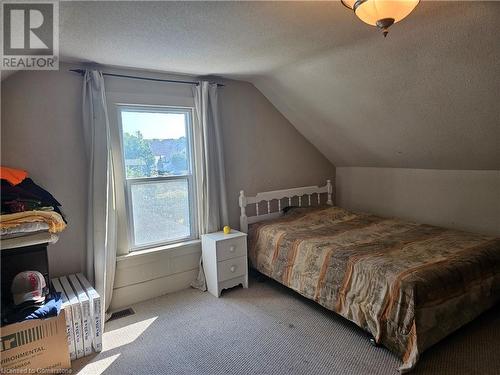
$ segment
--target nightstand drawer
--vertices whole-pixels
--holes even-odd
[[[218,262],[237,257],[244,256],[246,255],[246,237],[240,237],[236,238],[230,239],[216,242],[216,256]]]
[[[220,262],[218,262],[217,266],[218,282],[227,280],[243,275],[247,274],[247,256],[235,258]]]
[[[221,291],[242,284],[244,288],[248,288],[247,234],[232,229],[229,234],[225,234],[221,231],[205,234],[201,236],[202,244],[203,267],[208,291],[216,297],[220,297]]]

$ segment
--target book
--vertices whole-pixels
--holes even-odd
[[[102,322],[103,320],[101,308],[101,297],[88,281],[83,274],[79,273],[78,272],[77,277],[90,300],[90,308],[92,324],[92,342],[95,353],[102,351]]]
[[[70,284],[66,276],[64,276],[59,278],[59,280],[71,306],[72,318],[73,323],[75,344],[76,354],[76,358],[82,358],[84,355],[83,334],[82,331],[82,318],[81,305]]]
[[[84,355],[86,356],[92,353],[92,342],[91,323],[90,302],[89,298],[75,275],[68,275],[68,278],[78,299],[81,306],[81,310],[82,314],[81,316],[82,324],[82,334],[84,350]]]
[[[53,288],[56,292],[61,293],[62,305],[62,310],[64,311],[66,324],[66,329],[70,359],[75,361],[76,357],[76,349],[75,342],[73,321],[70,301],[69,301],[60,282],[57,278],[51,280]]]

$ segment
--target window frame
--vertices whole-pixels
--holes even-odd
[[[125,193],[125,211],[127,226],[128,248],[129,253],[137,251],[150,249],[163,246],[175,244],[198,239],[198,220],[196,210],[197,205],[196,200],[196,178],[195,174],[194,157],[193,113],[194,107],[139,104],[132,104],[116,103],[118,127],[119,133],[121,170],[123,178],[123,186]],[[122,111],[128,111],[136,112],[157,113],[172,113],[185,114],[186,118],[185,129],[187,145],[188,167],[188,174],[184,175],[127,178],[124,148],[124,137],[122,119]],[[136,245],[135,238],[135,233],[132,196],[132,186],[137,185],[146,184],[164,181],[176,181],[174,180],[182,181],[186,180],[188,188],[188,197],[190,236],[164,241],[156,241],[141,245]]]

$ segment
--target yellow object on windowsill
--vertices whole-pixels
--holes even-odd
[[[230,234],[231,232],[231,228],[228,226],[224,226],[223,229],[224,234]]]

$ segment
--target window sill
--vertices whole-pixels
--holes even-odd
[[[116,261],[119,262],[129,260],[132,258],[136,258],[150,255],[158,253],[169,252],[178,252],[180,249],[184,254],[188,254],[192,252],[199,252],[199,245],[201,245],[201,240],[197,239],[198,240],[193,240],[181,242],[178,243],[160,246],[142,250],[133,251],[127,254],[117,256]]]

